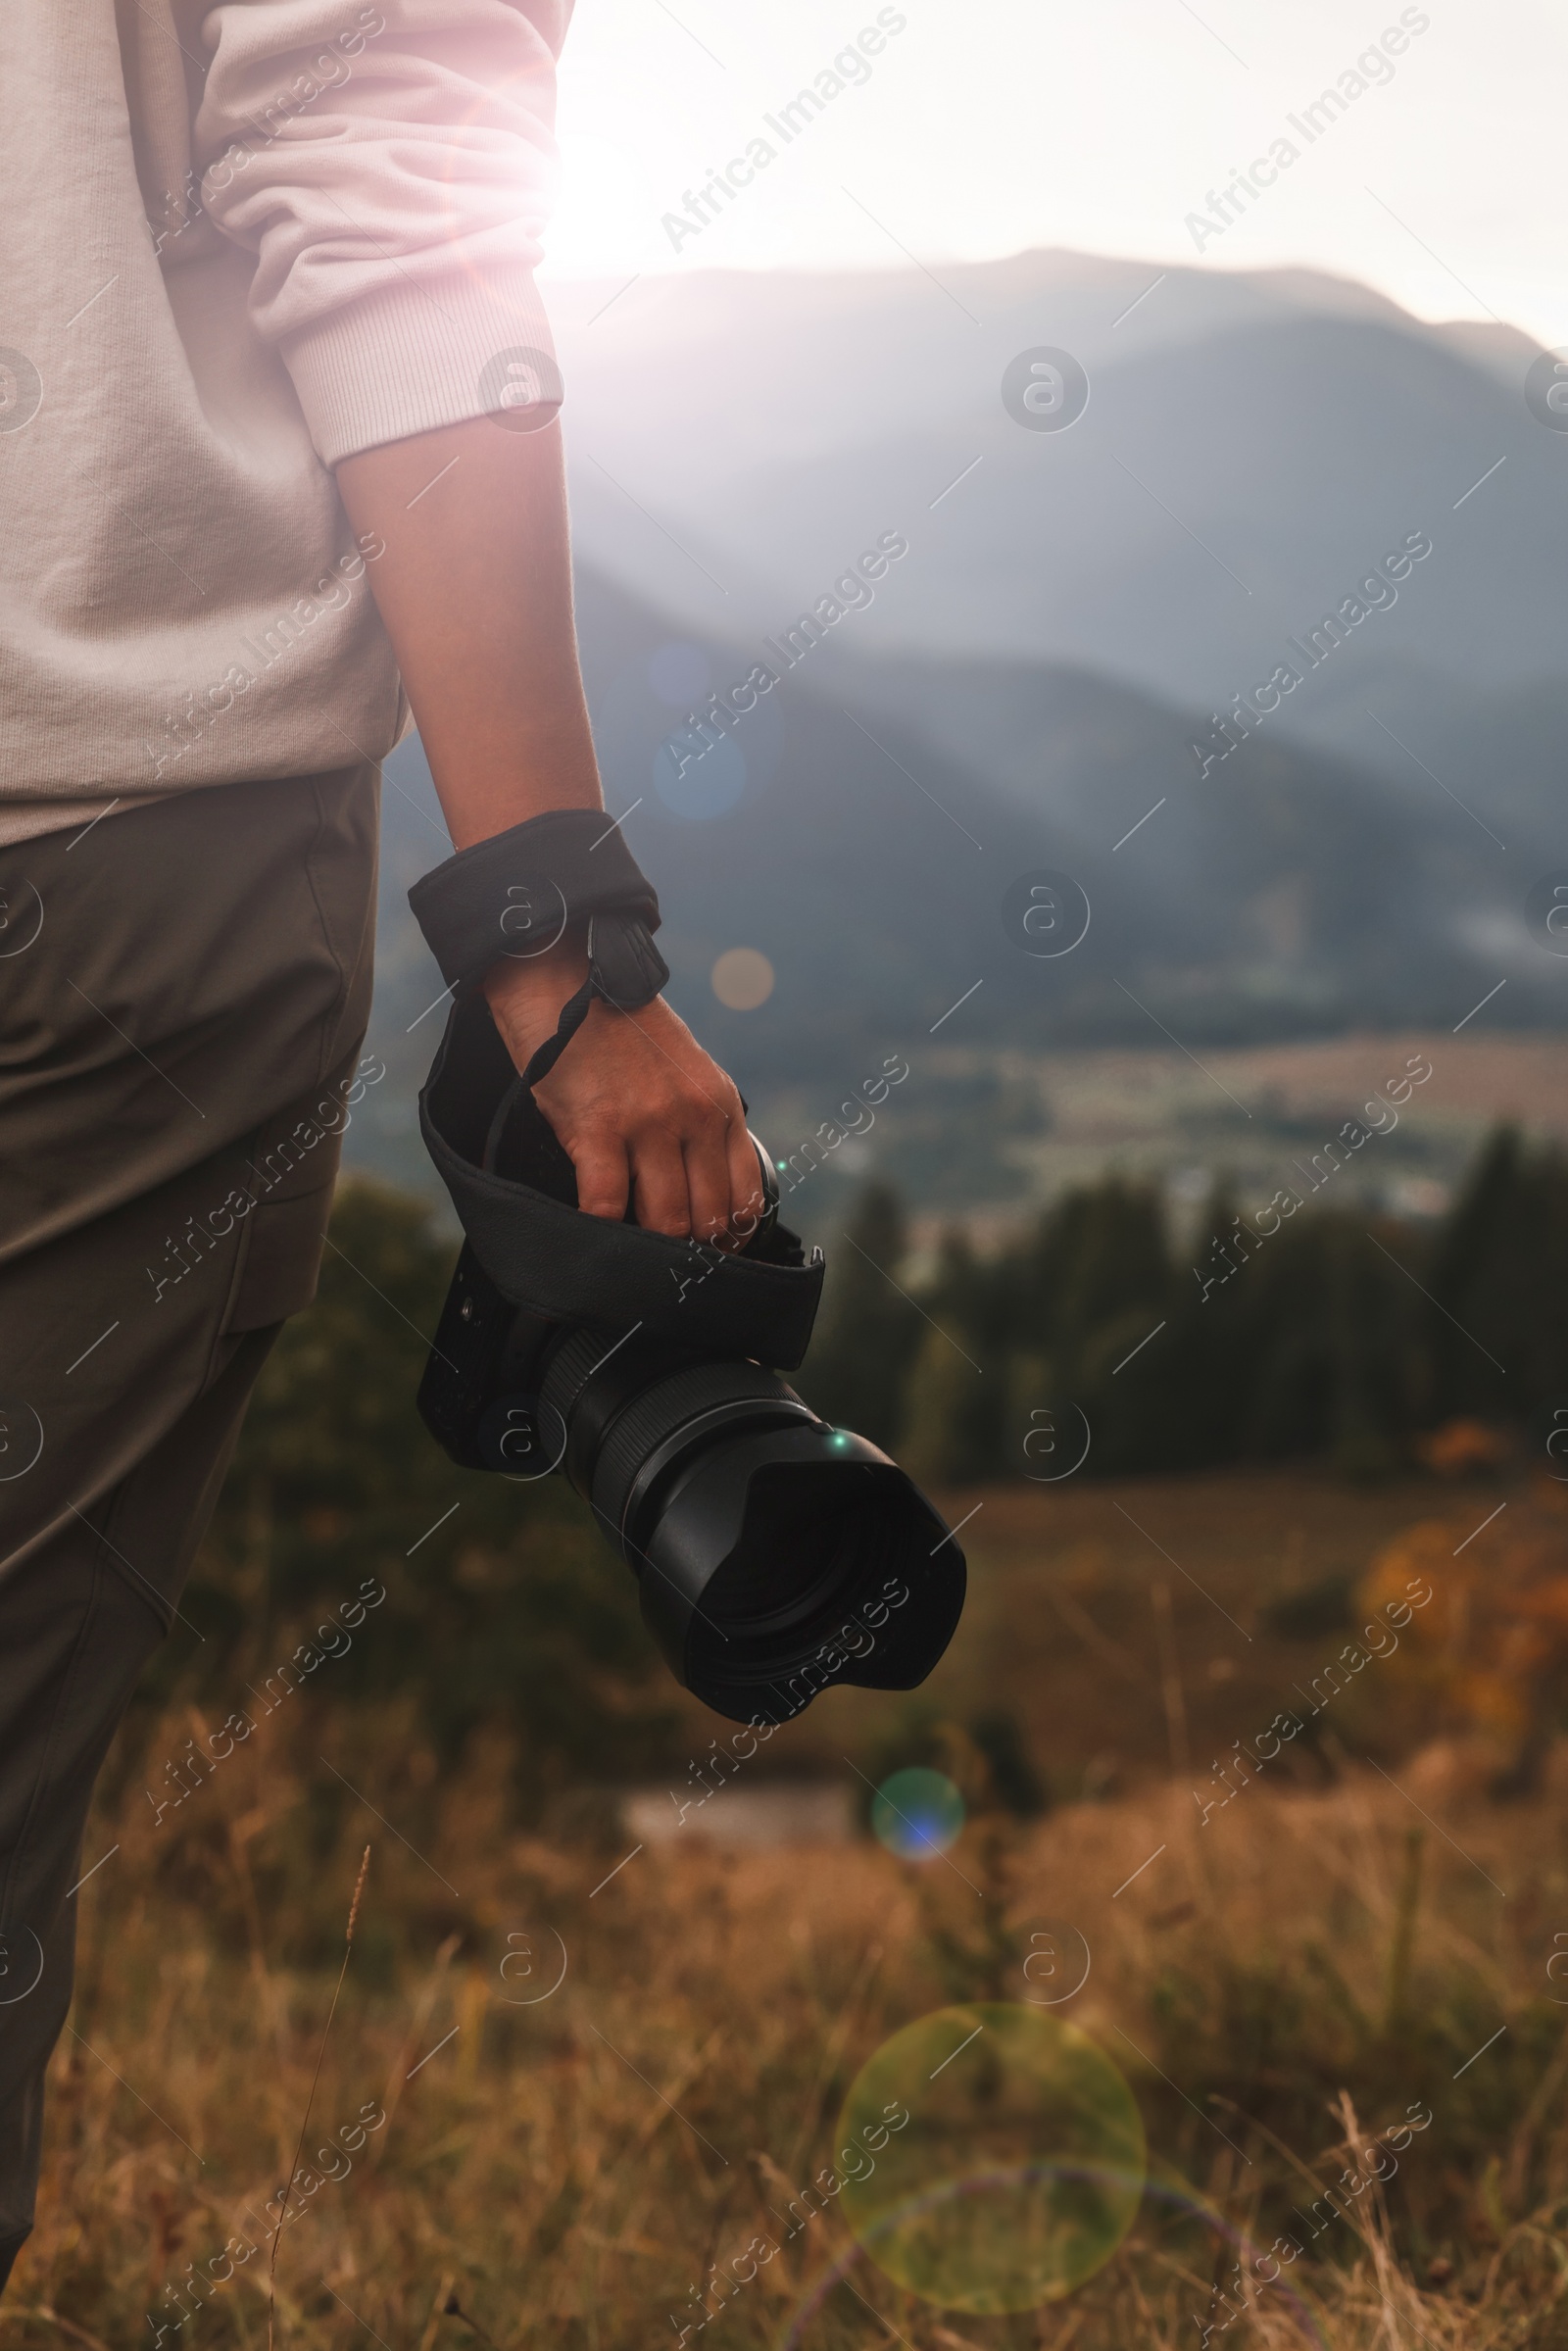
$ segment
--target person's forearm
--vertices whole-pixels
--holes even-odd
[[[569,546],[560,423],[522,434],[482,417],[360,453],[337,466],[337,485],[356,532],[377,534],[386,548],[369,572],[454,842],[459,850],[549,809],[603,804],[580,674],[571,607]]]
[[[522,435],[484,417],[361,453],[337,466],[337,482],[354,528],[386,543],[370,573],[456,848],[461,850],[551,808],[603,806],[572,624],[568,537],[560,427]],[[677,1238],[691,1233],[739,1247],[760,1211],[758,1166],[738,1093],[661,997],[633,1013],[595,1000],[568,1050],[536,1090],[540,1106],[574,1163],[579,1206],[597,1216],[620,1218],[630,1197],[639,1222]],[[588,971],[585,940],[575,928],[540,954],[501,953],[480,983],[500,1034],[521,1071]]]

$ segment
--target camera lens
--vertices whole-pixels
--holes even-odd
[[[753,1363],[695,1359],[636,1333],[618,1342],[579,1329],[554,1347],[542,1378],[541,1413],[565,1429],[565,1471],[638,1579],[643,1616],[676,1677],[716,1711],[738,1721],[786,1719],[837,1681],[903,1690],[924,1679],[945,1650],[961,1611],[965,1586],[964,1558],[936,1512],[903,1472],[867,1441],[823,1422],[783,1380]]]

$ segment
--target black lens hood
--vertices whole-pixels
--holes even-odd
[[[817,1424],[745,1433],[692,1454],[649,1528],[639,1580],[643,1618],[678,1680],[716,1712],[736,1721],[788,1719],[836,1682],[886,1690],[913,1689],[933,1671],[957,1626],[966,1593],[966,1559],[933,1506],[888,1456],[859,1437]],[[744,1564],[771,1525],[789,1520],[791,1490],[799,1480],[814,1484],[818,1511],[867,1514],[878,1533],[797,1611],[794,1626],[746,1624],[724,1610],[720,1595],[726,1563]],[[806,1583],[808,1546],[797,1526],[791,1546]]]
[[[420,1132],[475,1255],[503,1298],[560,1321],[594,1325],[617,1336],[638,1327],[699,1354],[751,1359],[788,1371],[800,1365],[807,1350],[820,1297],[823,1267],[718,1250],[693,1240],[673,1240],[631,1224],[591,1216],[534,1187],[484,1168],[485,1145],[497,1108],[517,1075],[481,994],[457,1000],[419,1102]]]

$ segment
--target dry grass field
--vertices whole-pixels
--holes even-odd
[[[984,1703],[1012,1713],[1051,1800],[1031,1819],[974,1793],[970,1821],[946,1857],[903,1861],[871,1841],[734,1854],[685,1833],[632,1853],[603,1798],[526,1834],[507,1814],[505,1753],[482,1743],[444,1775],[401,1709],[306,1700],[264,1724],[159,1820],[145,1793],[214,1722],[185,1711],[139,1731],[112,1761],[85,1851],[78,1996],[53,2067],[45,2199],[0,2314],[0,2351],[139,2344],[452,2351],[462,2344],[619,2351],[714,2339],[722,2348],[1192,2351],[1201,2343],[1537,2351],[1568,2342],[1568,1994],[1547,1968],[1568,1942],[1568,1854],[1556,1754],[1538,1793],[1497,1803],[1471,1745],[1400,1745],[1395,1679],[1357,1692],[1292,1777],[1211,1773],[1343,1637],[1311,1630],[1389,1535],[1434,1509],[1433,1492],[1257,1477],[987,1494],[971,1529],[975,1602],[952,1663],[915,1701],[831,1695],[748,1769],[874,1775],[909,1706],[963,1778],[967,1722]],[[1148,2190],[1122,2246],[1079,2291],[1009,2318],[935,2306],[893,2283],[858,2244],[830,2191],[842,2102],[858,2069],[893,2033],[943,2008],[1008,2001],[1039,2015],[1041,1935],[1054,1954],[1086,1951],[1088,1979],[1051,2009],[1086,2033],[1132,2085],[1148,2135]],[[980,2138],[924,2139],[932,2188],[993,2193]],[[1496,1505],[1481,1487],[1437,1497],[1457,1526]],[[367,1843],[370,1860],[331,2031],[348,1910]],[[719,1726],[692,1713],[694,1760]]]
[[[997,1708],[1014,1717],[1029,1755],[1055,1800],[1124,1791],[1174,1772],[1206,1787],[1212,1761],[1264,1726],[1345,1642],[1357,1586],[1372,1559],[1402,1530],[1434,1518],[1454,1524],[1456,1543],[1512,1494],[1516,1513],[1529,1485],[1524,1478],[1476,1478],[1448,1485],[1409,1475],[1358,1486],[1309,1470],[1259,1468],[1211,1474],[1006,1486],[940,1496],[951,1525],[967,1518],[962,1537],[971,1571],[964,1620],[934,1683],[908,1696],[847,1690],[789,1729],[791,1768],[841,1772],[845,1750],[878,1757],[929,1717],[963,1718]],[[1372,1700],[1326,1713],[1322,1740],[1383,1759],[1434,1735],[1429,1712],[1385,1679]],[[715,1726],[694,1705],[686,1725],[700,1754]],[[1480,1538],[1475,1554],[1485,1562],[1501,1532]]]

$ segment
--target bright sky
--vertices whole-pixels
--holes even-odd
[[[579,0],[563,64],[561,114],[564,173],[546,274],[622,279],[651,269],[899,267],[993,257],[1047,244],[1228,269],[1300,264],[1366,280],[1423,318],[1499,317],[1551,345],[1568,344],[1568,172],[1562,159],[1562,105],[1568,85],[1568,14],[1557,0],[905,0],[881,11],[883,50],[788,144],[764,123],[878,19],[878,0]],[[1185,217],[1284,136],[1299,156],[1242,216],[1197,250]],[[660,219],[760,135],[776,155],[715,219],[675,247]],[[1287,122],[1335,83],[1402,18],[1407,45],[1310,144]]]

